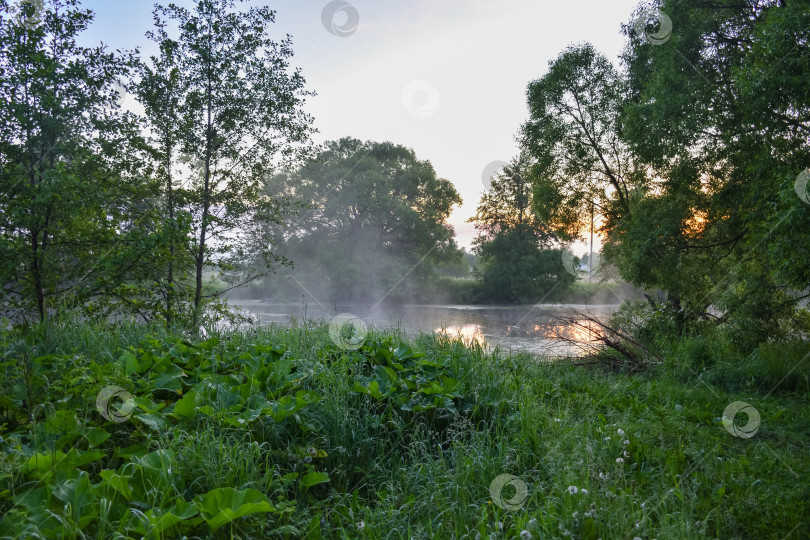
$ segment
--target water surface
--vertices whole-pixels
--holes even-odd
[[[397,328],[407,333],[436,332],[461,338],[468,343],[474,342],[490,349],[497,347],[504,352],[524,351],[529,353],[555,357],[582,356],[583,348],[571,345],[571,341],[583,344],[593,342],[594,332],[580,326],[561,323],[560,318],[583,313],[602,319],[608,317],[619,306],[607,305],[543,304],[524,306],[436,305],[401,305],[341,304],[326,306],[307,304],[289,304],[269,303],[259,300],[231,300],[230,304],[249,314],[264,326],[273,323],[285,325],[300,323],[304,320],[329,320],[341,313],[350,313],[362,319],[367,325],[384,329]]]

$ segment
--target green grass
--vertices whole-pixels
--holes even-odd
[[[3,457],[0,466],[0,532],[5,537],[119,538],[123,537],[320,538],[514,538],[528,530],[534,538],[805,538],[810,536],[810,421],[807,347],[768,345],[744,360],[711,340],[682,341],[666,353],[665,362],[636,375],[491,353],[438,337],[371,332],[358,352],[336,348],[323,323],[227,334],[187,344],[157,328],[73,324],[0,335],[5,353],[0,394]],[[122,423],[106,421],[95,408],[98,390],[114,383],[136,396],[133,415]],[[757,408],[762,422],[753,438],[732,437],[720,421],[725,407],[742,400]],[[489,495],[490,482],[505,472],[525,481],[529,496],[512,511],[500,508]],[[502,494],[507,500],[516,493],[509,485]]]

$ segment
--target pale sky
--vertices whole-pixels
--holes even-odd
[[[301,68],[309,89],[319,94],[309,100],[306,110],[315,117],[316,142],[351,136],[364,140],[389,141],[414,149],[418,158],[430,160],[440,177],[451,180],[465,202],[451,216],[459,245],[468,247],[475,234],[473,225],[464,222],[474,213],[483,191],[482,173],[492,161],[508,161],[518,153],[515,137],[527,114],[525,95],[527,84],[543,75],[550,61],[567,45],[587,41],[616,62],[625,41],[619,27],[628,21],[639,0],[351,0],[336,4],[321,0],[282,0],[268,3],[278,13],[272,35],[292,35],[295,54],[291,64]],[[85,0],[82,4],[96,13],[96,19],[82,41],[88,43],[103,42],[112,49],[140,47],[143,53],[152,54],[155,48],[143,35],[151,27],[154,2],[145,0]],[[324,26],[323,15],[330,6],[335,16],[325,18],[335,25]],[[192,0],[175,0],[179,5],[192,6]],[[246,5],[268,4],[253,0]]]

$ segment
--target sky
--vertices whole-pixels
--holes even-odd
[[[364,140],[390,141],[413,149],[419,159],[431,161],[439,177],[452,181],[464,202],[450,217],[460,246],[468,247],[475,236],[474,225],[465,222],[474,214],[484,188],[483,178],[493,162],[506,162],[518,154],[517,133],[528,115],[525,94],[528,83],[543,76],[549,64],[566,46],[587,41],[616,62],[625,42],[620,25],[628,23],[640,0],[398,0],[292,0],[266,1],[251,0],[245,5],[268,5],[278,12],[270,35],[292,35],[295,54],[291,65],[301,68],[309,89],[317,93],[304,108],[315,118],[316,143],[348,136]],[[152,13],[154,2],[147,0],[85,0],[82,5],[96,12],[95,22],[81,40],[86,44],[102,42],[111,49],[139,49],[147,55],[156,51],[143,34],[153,26]],[[192,7],[192,0],[174,0],[178,4]],[[578,254],[584,252],[584,243],[573,250]]]

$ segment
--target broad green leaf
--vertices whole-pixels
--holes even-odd
[[[148,397],[139,396],[135,396],[133,400],[137,408],[148,414],[156,413],[165,407],[165,404],[156,402]]]
[[[67,454],[60,451],[49,453],[45,453],[39,452],[31,456],[26,463],[26,471],[35,477],[43,479],[49,478],[52,473],[57,472],[65,473],[69,476],[77,476],[79,467],[98,460],[106,456],[99,451],[80,452],[73,447]]]
[[[134,354],[128,350],[123,352],[118,361],[124,366],[125,374],[129,376],[139,371],[139,365],[138,360]]]
[[[302,476],[301,483],[307,488],[318,484],[325,483],[330,481],[329,474],[322,472],[316,472],[312,471]]]
[[[101,484],[102,487],[107,486],[124,497],[125,500],[129,501],[132,497],[132,490],[130,487],[131,476],[119,474],[115,471],[111,470],[102,470],[99,474],[103,480]]]
[[[162,414],[140,414],[133,417],[133,418],[143,423],[149,427],[155,430],[159,430],[166,426],[166,420]]]
[[[182,391],[183,386],[182,379],[185,375],[184,371],[179,367],[171,363],[162,373],[152,381],[152,387],[156,390],[167,390],[179,393]]]
[[[84,436],[85,436],[90,446],[93,447],[97,446],[101,444],[108,439],[112,435],[107,431],[100,427],[93,427],[84,432]]]
[[[144,535],[148,534],[151,537],[161,538],[165,536],[164,533],[179,524],[183,524],[184,529],[194,526],[202,522],[202,518],[190,519],[200,512],[192,503],[189,503],[182,499],[177,499],[174,505],[168,509],[156,508],[151,508],[144,513],[149,522],[149,531],[141,520],[134,519],[129,529]]]
[[[192,418],[195,414],[197,407],[203,403],[202,396],[197,392],[192,390],[174,404],[173,414],[185,418]]]
[[[257,490],[251,488],[239,490],[229,487],[213,489],[204,495],[195,497],[193,503],[213,531],[237,519],[251,514],[263,512],[273,512],[274,508],[266,496]]]

